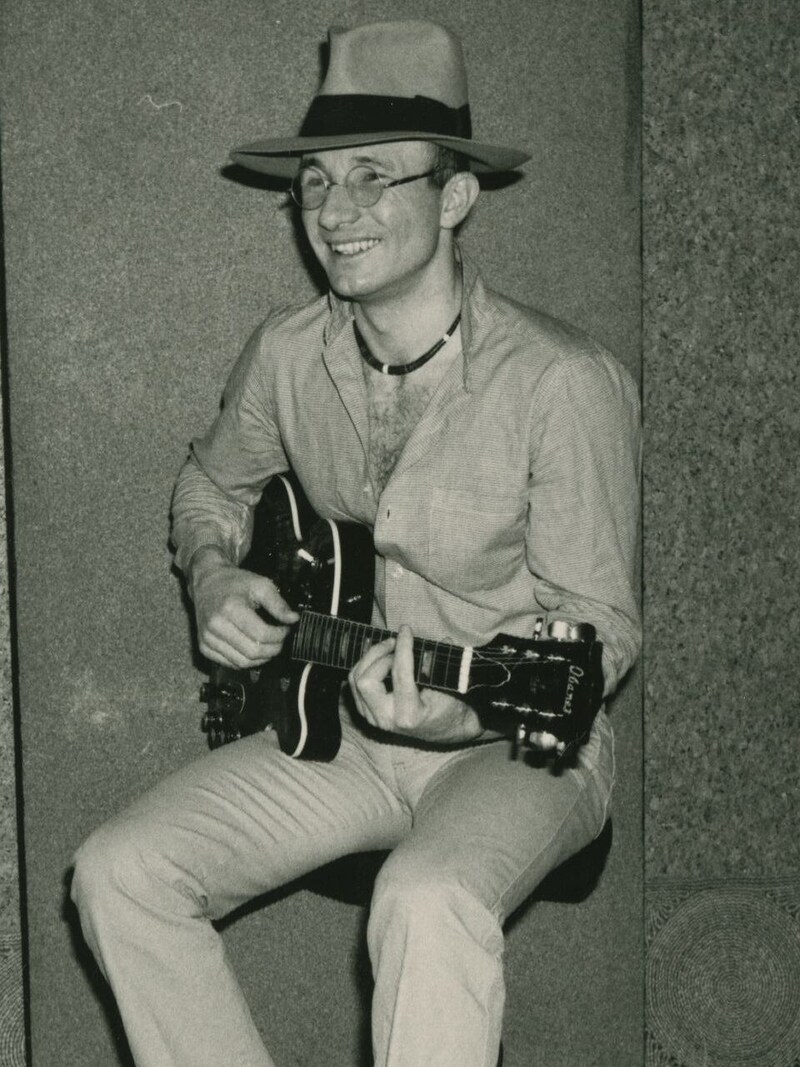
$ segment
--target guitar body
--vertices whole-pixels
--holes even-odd
[[[355,523],[335,523],[316,516],[292,475],[279,475],[269,482],[255,511],[252,547],[241,566],[270,579],[300,616],[280,655],[259,669],[239,671],[216,665],[200,697],[208,706],[203,722],[212,748],[270,727],[275,728],[282,751],[296,758],[331,761],[340,747],[339,696],[348,671],[372,644],[394,635],[370,626],[374,583],[374,548],[370,530]],[[500,633],[482,647],[460,647],[434,640],[414,637],[414,678],[418,685],[452,693],[476,709],[484,725],[513,737],[518,745],[528,745],[537,732],[551,733],[569,754],[585,741],[603,698],[602,646],[591,624],[555,619],[546,626],[540,618],[529,640]]]
[[[351,622],[368,623],[372,612],[374,576],[374,550],[370,530],[356,524],[320,519],[312,510],[293,475],[272,478],[255,510],[252,548],[242,562],[242,567],[270,578],[297,612],[313,612]],[[200,698],[208,705],[203,725],[212,748],[272,726],[276,731],[282,751],[299,759],[333,760],[340,745],[339,697],[344,677],[340,669],[292,659],[292,633],[279,656],[257,670],[238,670],[216,664]]]

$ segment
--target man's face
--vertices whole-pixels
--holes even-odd
[[[304,159],[304,166],[314,165],[334,184],[321,208],[301,211],[305,229],[313,249],[328,277],[332,289],[340,296],[365,303],[406,296],[424,284],[442,257],[440,217],[441,191],[426,178],[384,190],[377,204],[362,208],[353,202],[343,184],[349,171],[356,165],[369,164],[382,178],[395,179],[423,173],[431,169],[434,150],[426,142],[393,143],[320,152]]]

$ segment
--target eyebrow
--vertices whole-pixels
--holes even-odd
[[[353,165],[366,164],[388,170],[393,169],[393,164],[385,160],[378,158],[371,154],[361,154],[354,157],[352,161]],[[312,166],[327,172],[324,161],[317,156],[303,156],[301,160],[301,166]]]

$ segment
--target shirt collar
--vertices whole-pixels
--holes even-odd
[[[328,291],[328,298],[330,315],[324,327],[323,340],[326,347],[332,344],[341,332],[351,323],[353,316],[351,303],[338,297],[333,291]]]
[[[471,259],[463,253],[462,249],[457,244],[456,249],[462,272],[462,300],[461,329],[464,387],[470,392],[470,372],[475,353],[475,337],[480,328],[480,323],[486,312],[486,291],[479,273]],[[331,346],[344,329],[349,328],[353,318],[352,304],[329,290],[328,297],[330,314],[324,329],[323,339],[326,347]]]

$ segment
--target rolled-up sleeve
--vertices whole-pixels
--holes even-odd
[[[190,454],[179,473],[172,499],[172,537],[178,567],[185,572],[194,554],[203,546],[218,547],[232,562],[239,563],[249,545],[252,528],[252,512],[265,484],[273,474],[286,469],[287,463],[271,404],[272,393],[268,381],[265,333],[269,319],[252,335],[228,379],[219,413],[207,433],[192,442]]]
[[[632,379],[622,367],[601,350],[553,362],[537,388],[531,420],[529,511],[526,545],[527,564],[536,581],[536,598],[550,617],[557,616],[593,623],[604,646],[603,664],[606,694],[612,692],[634,661],[641,646],[641,621],[635,575],[639,526],[641,437],[639,398]]]

